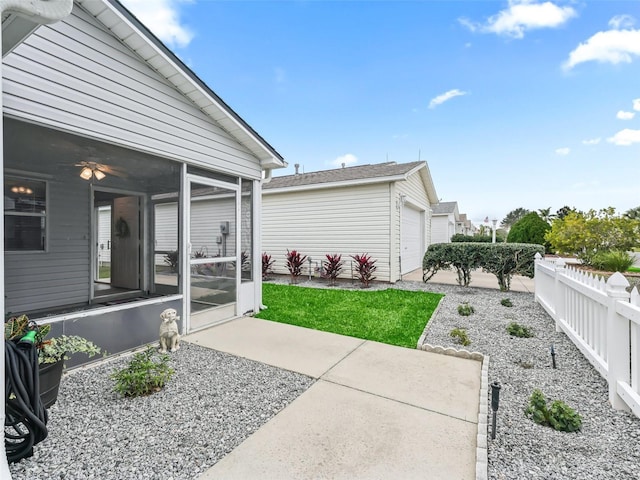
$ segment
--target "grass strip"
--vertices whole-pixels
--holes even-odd
[[[264,283],[263,288],[263,302],[268,308],[255,316],[259,318],[329,332],[405,347],[414,348],[431,316],[444,295],[425,292],[408,291],[395,289],[377,290],[357,290],[323,289]]]

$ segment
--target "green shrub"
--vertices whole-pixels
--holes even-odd
[[[549,224],[545,221],[535,212],[531,212],[526,215],[516,222],[511,228],[506,239],[508,243],[536,244],[545,246],[545,250],[550,251],[550,245],[545,240],[545,235],[551,228]]]
[[[450,238],[451,242],[457,243],[461,242],[490,243],[492,242],[492,237],[485,235],[473,235],[455,234]]]
[[[351,256],[356,263],[355,268],[359,279],[362,284],[365,288],[368,288],[371,281],[375,280],[377,278],[372,274],[377,270],[377,266],[375,264],[378,260],[373,260],[371,256],[366,253],[364,253],[361,255],[356,254]]]
[[[266,280],[270,274],[273,274],[273,266],[275,261],[270,254],[269,256],[266,252],[262,254],[262,280]]]
[[[516,337],[523,338],[530,338],[534,336],[533,332],[527,327],[519,324],[516,322],[510,322],[506,329],[509,334]]]
[[[599,252],[594,255],[592,259],[592,266],[599,270],[614,272],[625,272],[634,264],[634,259],[626,251],[616,250],[610,250],[612,251]]]
[[[540,245],[499,243],[494,244],[478,243],[461,243],[433,244],[429,246],[423,258],[423,281],[427,282],[431,278],[441,269],[455,268],[458,276],[458,284],[462,286],[468,286],[471,280],[471,271],[477,268],[481,268],[485,271],[496,275],[501,291],[508,291],[510,287],[510,281],[514,274],[524,275],[532,278],[534,274],[535,253],[544,254],[544,247]]]
[[[513,307],[513,305],[512,301],[508,298],[503,298],[500,303],[504,306],[507,307]]]
[[[168,364],[170,357],[166,354],[156,354],[154,347],[149,346],[146,350],[135,354],[129,364],[124,368],[113,373],[110,377],[116,382],[114,390],[124,396],[129,397],[148,395],[157,391],[161,390],[174,374],[174,370],[170,368]]]
[[[456,342],[461,345],[466,346],[471,344],[471,342],[465,329],[457,328],[455,328],[450,331],[450,336],[453,337]]]
[[[308,255],[303,255],[299,252],[295,250],[289,251],[288,249],[286,255],[286,266],[289,271],[291,278],[291,283],[296,283],[298,278],[302,273],[303,268]]]
[[[580,430],[582,423],[582,417],[570,407],[560,400],[556,400],[552,403],[550,408],[547,407],[547,402],[545,397],[539,389],[535,389],[532,394],[529,400],[529,405],[525,411],[526,416],[530,418],[535,422],[541,425],[549,426],[559,431],[571,432]]]
[[[470,305],[467,303],[463,303],[458,306],[458,313],[463,316],[469,316],[473,313],[475,312],[474,307]]]

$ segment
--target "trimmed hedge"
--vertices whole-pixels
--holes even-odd
[[[471,280],[471,271],[481,267],[485,272],[494,274],[497,278],[501,292],[510,290],[511,277],[515,274],[523,275],[531,278],[534,276],[535,252],[544,255],[544,246],[532,244],[500,243],[490,244],[470,242],[460,242],[456,243],[431,244],[423,257],[423,281],[428,282],[440,269],[456,268],[458,285],[468,286]]]
[[[484,235],[476,235],[476,236],[460,234],[455,234],[451,237],[450,241],[458,243],[462,242],[485,243],[492,243],[492,237]]]

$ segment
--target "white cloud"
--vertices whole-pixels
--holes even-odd
[[[122,0],[124,5],[150,30],[162,41],[171,47],[185,47],[189,44],[193,37],[193,32],[185,25],[181,24],[179,7],[181,3],[188,3],[190,0]]]
[[[584,140],[581,142],[585,145],[586,145],[590,146],[599,144],[601,140],[601,138],[599,137],[597,138],[590,139]]]
[[[474,23],[464,17],[458,21],[472,32],[493,33],[519,39],[524,37],[525,31],[544,28],[556,28],[561,26],[577,15],[576,11],[570,7],[561,7],[550,1],[540,2],[529,0],[509,0],[509,7],[488,18],[484,24]]]
[[[565,156],[569,154],[570,152],[570,148],[566,147],[562,147],[555,150],[555,153],[558,155]]]
[[[598,32],[592,36],[585,42],[579,44],[574,50],[570,52],[568,60],[563,65],[564,70],[569,70],[581,63],[592,61],[615,64],[632,62],[635,56],[640,56],[640,30],[628,29],[620,29],[618,28],[631,26],[627,17],[629,16],[619,16],[613,18],[609,23],[613,28],[610,30]]]
[[[640,98],[633,100],[633,109],[636,111],[640,111]]]
[[[469,92],[462,91],[458,89],[453,89],[435,97],[430,101],[429,106],[430,109],[433,109],[439,105],[455,97],[467,95]]]
[[[337,167],[342,167],[342,163],[346,167],[358,163],[358,158],[354,155],[349,153],[338,157],[329,163],[331,165]]]
[[[640,130],[625,129],[618,132],[612,137],[608,138],[607,141],[614,144],[618,146],[629,146],[635,143],[640,143]]]
[[[615,16],[608,22],[609,26],[613,29],[618,30],[624,28],[630,28],[634,26],[635,22],[635,18],[629,15],[624,14]]]
[[[622,110],[617,112],[616,117],[617,119],[624,120],[630,120],[634,118],[635,116],[635,112],[631,112],[623,111]]]

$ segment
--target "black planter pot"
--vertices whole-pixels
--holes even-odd
[[[43,405],[47,410],[49,408],[56,402],[63,369],[63,359],[55,363],[41,364],[39,368],[40,398]]]

